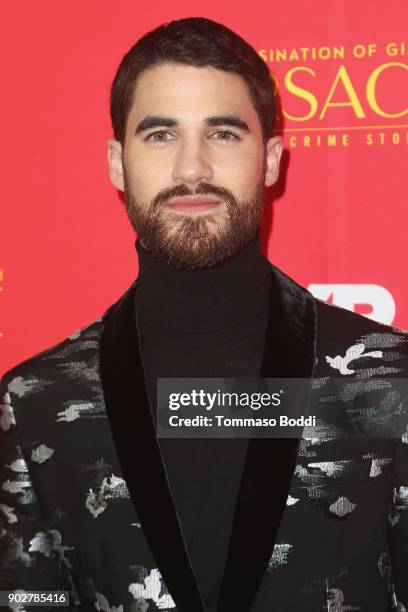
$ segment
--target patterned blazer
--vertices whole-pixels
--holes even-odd
[[[7,371],[1,382],[0,451],[0,590],[44,591],[63,590],[70,592],[69,610],[125,612],[206,612],[188,555],[157,440],[145,384],[140,339],[134,312],[138,280],[97,320],[51,348]],[[217,612],[339,612],[357,610],[368,612],[402,611],[408,610],[408,431],[397,437],[338,437],[328,427],[326,436],[283,439],[250,439],[239,491]],[[271,310],[260,377],[306,378],[311,382],[303,404],[328,405],[349,415],[350,398],[362,397],[376,419],[385,418],[407,406],[403,394],[393,390],[376,398],[374,380],[408,378],[408,336],[403,332],[318,300],[271,264]],[[25,610],[29,607],[14,604],[10,609]],[[38,609],[55,609],[50,603]],[[342,391],[333,384],[341,379]]]

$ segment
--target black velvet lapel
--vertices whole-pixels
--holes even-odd
[[[154,425],[145,384],[139,336],[136,324],[134,296],[137,285],[137,280],[118,302],[104,314],[100,344],[100,363],[102,384],[106,408],[118,456],[127,486],[147,540],[162,576],[180,612],[205,612],[193,570],[189,561],[179,521],[167,478],[159,445],[156,438]]]
[[[180,612],[204,612],[204,605],[189,559],[157,439],[145,384],[140,341],[136,323],[134,302],[137,280],[118,302],[104,314],[100,344],[100,368],[106,408],[122,470],[133,502],[147,540],[166,584]],[[217,612],[248,612],[269,562],[282,514],[285,508],[289,487],[296,461],[299,439],[253,439],[249,441],[247,457],[239,491],[223,582]],[[316,311],[313,296],[271,265],[271,314],[268,325],[261,374],[264,378],[312,378],[315,362]]]
[[[282,514],[284,512],[298,452],[299,438],[278,439],[252,438],[249,442],[246,463],[240,486],[224,575],[217,612],[248,612],[254,599],[271,557]],[[308,395],[316,357],[316,310],[313,296],[271,265],[271,307],[260,377],[265,378],[302,378],[310,380],[303,409],[306,413]]]

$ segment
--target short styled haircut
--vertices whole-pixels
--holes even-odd
[[[124,56],[119,66],[111,87],[110,110],[113,129],[116,140],[124,144],[127,119],[133,102],[133,96],[137,79],[143,71],[156,65],[170,64],[179,64],[197,67],[210,67],[239,75],[247,84],[251,99],[260,121],[264,142],[272,135],[275,119],[275,107],[273,82],[267,65],[247,42],[226,26],[201,16],[176,20],[162,25],[144,35]]]

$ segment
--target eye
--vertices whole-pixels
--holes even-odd
[[[172,139],[173,138],[168,138],[168,136],[172,137],[173,135],[169,132],[166,130],[159,130],[148,135],[145,139],[146,141],[159,143],[160,142],[166,142]]]
[[[215,132],[210,136],[215,137],[215,140],[231,141],[230,142],[237,140],[240,140],[240,137],[228,130],[220,130],[216,132]]]

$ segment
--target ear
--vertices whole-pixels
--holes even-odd
[[[108,149],[108,159],[109,171],[110,179],[115,188],[121,191],[124,191],[123,165],[122,162],[122,146],[119,141],[111,139],[107,141]]]
[[[275,136],[270,138],[267,142],[266,147],[266,162],[265,185],[267,187],[269,187],[276,183],[279,175],[279,171],[280,161],[283,149],[283,140],[281,136]]]

